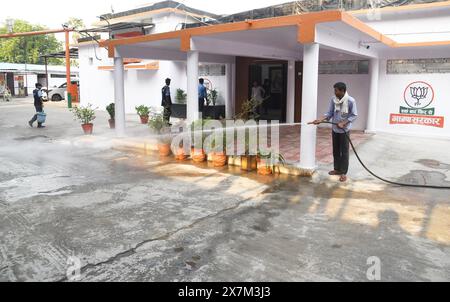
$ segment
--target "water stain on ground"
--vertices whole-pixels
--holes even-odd
[[[450,164],[443,163],[439,161],[431,159],[421,159],[415,162],[423,165],[426,167],[435,169],[450,170]]]
[[[49,139],[49,137],[42,135],[38,135],[34,136],[24,137],[14,138],[15,141],[29,141],[39,139]]]

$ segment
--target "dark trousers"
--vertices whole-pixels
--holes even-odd
[[[204,106],[205,100],[204,98],[200,98],[198,99],[199,105],[199,113],[200,111],[203,115],[204,110]]]
[[[167,106],[164,106],[164,114],[163,112],[164,120],[168,123],[170,123],[170,118],[172,114],[171,105]]]
[[[43,110],[42,106],[35,106],[36,112],[39,113],[37,112],[42,112]],[[37,114],[36,114],[32,117],[31,122],[32,123],[36,122],[38,117],[37,118]],[[38,126],[40,126],[43,124],[39,123],[38,122]]]
[[[334,170],[339,172],[345,175],[348,173],[349,165],[349,141],[345,133],[335,133],[334,130],[332,134],[333,146],[334,168]],[[350,132],[346,134],[350,137]]]

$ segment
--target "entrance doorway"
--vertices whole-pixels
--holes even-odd
[[[286,122],[286,102],[287,80],[287,63],[283,61],[255,60],[249,67],[249,97],[263,98],[263,104],[257,109],[261,120],[266,120],[270,121],[275,120],[282,122]]]
[[[288,61],[246,57],[236,57],[235,108],[235,115],[241,112],[241,109],[244,102],[252,97],[252,88],[255,81],[264,89],[266,96],[271,96],[264,103],[258,111],[261,115],[260,119],[265,120],[276,120],[282,123],[286,123],[287,111],[287,85],[288,65]],[[294,114],[296,123],[301,122],[302,94],[302,76],[303,67],[302,62],[298,61],[295,64],[295,110]]]

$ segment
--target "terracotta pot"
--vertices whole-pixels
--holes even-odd
[[[108,120],[110,128],[111,129],[115,129],[115,119],[112,119]]]
[[[227,155],[223,152],[216,152],[212,154],[213,166],[216,167],[222,167],[228,164],[228,159]]]
[[[163,157],[167,157],[170,156],[171,152],[170,144],[167,144],[159,143],[158,146],[159,155]]]
[[[93,124],[91,123],[89,124],[83,124],[81,125],[85,135],[91,135],[93,132]]]
[[[206,159],[206,154],[204,150],[202,149],[196,149],[194,148],[191,153],[192,160],[196,163],[201,163],[205,161]]]
[[[266,164],[266,162],[262,160],[258,160],[257,169],[257,173],[261,175],[272,175],[273,173],[273,171],[272,166]]]
[[[249,155],[245,155],[247,156],[241,156],[241,170],[248,171],[253,171],[257,169],[257,156]]]
[[[186,153],[184,149],[185,148],[180,147],[177,151],[175,155],[175,159],[179,161],[183,161],[187,160],[189,156]]]
[[[140,116],[141,123],[144,124],[148,124],[149,120],[149,116]]]

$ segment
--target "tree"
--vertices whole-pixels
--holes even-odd
[[[0,39],[0,61],[4,62],[15,63],[44,64],[44,59],[39,57],[42,55],[62,51],[63,49],[62,43],[57,40],[53,34],[49,35],[43,35],[22,37],[8,38]],[[48,29],[40,25],[31,24],[23,20],[14,20],[14,33],[39,31]],[[64,62],[60,59],[49,59],[48,63],[51,64],[58,65]],[[8,33],[6,26],[0,26],[0,34],[4,34]]]
[[[81,30],[86,28],[83,20],[78,18],[70,17],[67,23],[67,26],[68,24],[69,28],[72,28],[76,30]],[[76,44],[78,43],[78,39],[82,36],[77,32],[76,31],[72,32],[72,43]]]

